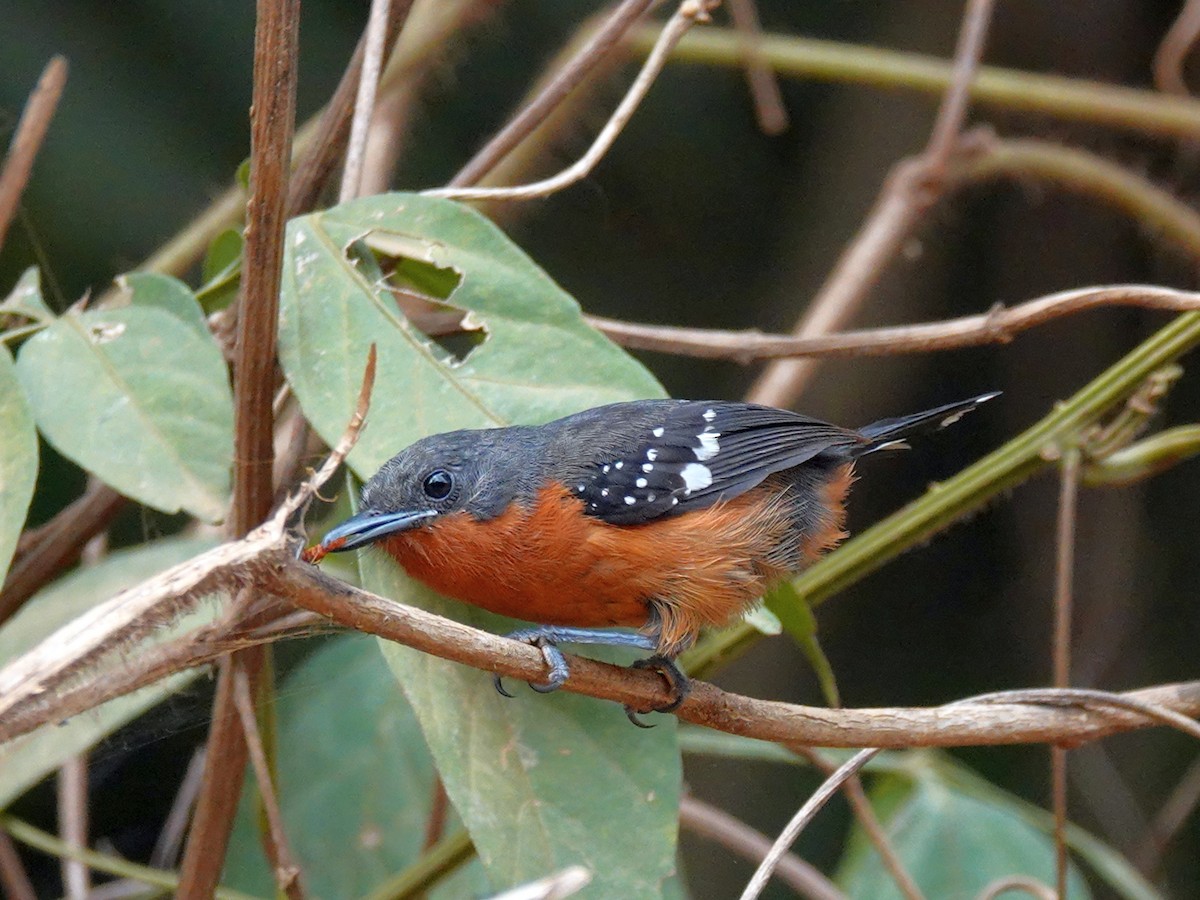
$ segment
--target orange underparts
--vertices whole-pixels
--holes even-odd
[[[843,501],[853,476],[848,464],[820,491],[820,511],[803,531],[797,528],[793,504],[785,501],[786,486],[773,480],[732,500],[701,510],[633,526],[613,525],[583,514],[582,503],[560,485],[546,486],[528,508],[516,504],[496,518],[482,522],[461,511],[379,542],[412,576],[445,595],[506,616],[544,624],[584,627],[645,626],[654,607],[663,623],[659,651],[672,656],[688,644],[702,626],[723,626],[738,616],[774,582],[809,563],[843,537]]]

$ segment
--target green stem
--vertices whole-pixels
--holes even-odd
[[[1200,344],[1200,313],[1185,313],[1163,328],[1031,428],[944,483],[935,485],[922,497],[852,539],[808,569],[791,583],[814,607],[965,516],[1054,462],[1061,449],[1074,443],[1080,433],[1135,390],[1153,372]],[[702,676],[721,661],[757,640],[758,633],[744,622],[701,642],[682,659],[687,672]]]
[[[475,848],[466,830],[461,830],[438,842],[418,859],[414,864],[379,886],[364,898],[364,900],[400,900],[427,890],[440,879],[475,855]]]
[[[1200,101],[1085,80],[982,66],[972,86],[972,98],[976,103],[1054,116],[1059,119],[1085,122],[1167,136],[1193,138],[1200,134]],[[755,47],[761,59],[779,75],[837,82],[848,82],[886,88],[905,88],[940,96],[951,81],[952,63],[936,57],[793,36],[765,35]],[[740,36],[728,28],[703,28],[688,34],[673,51],[672,60],[740,68],[745,65],[745,51]],[[653,44],[658,29],[644,25],[631,31],[629,42],[634,51],[645,55]]]
[[[148,867],[72,845],[11,815],[0,814],[0,827],[18,841],[53,856],[77,860],[85,863],[92,869],[160,888],[167,892],[174,892],[179,886],[179,877],[175,872]],[[219,900],[260,900],[252,895],[218,887],[213,895]]]
[[[1188,425],[1169,429],[1116,451],[1100,460],[1091,462],[1084,468],[1082,483],[1087,486],[1105,486],[1129,484],[1156,475],[1185,460],[1200,454],[1200,425]]]

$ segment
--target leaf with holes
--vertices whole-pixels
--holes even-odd
[[[22,530],[33,494],[38,468],[38,443],[33,421],[7,349],[0,344],[0,583],[3,582]]]
[[[378,347],[378,374],[368,424],[349,461],[365,478],[397,451],[423,435],[460,428],[539,422],[604,403],[663,394],[661,388],[640,365],[584,322],[578,305],[491,223],[464,206],[441,200],[401,194],[367,198],[296,220],[289,227],[281,301],[280,350],[285,373],[313,427],[328,441],[338,440],[353,410],[370,344]],[[486,674],[399,647],[385,646],[385,655],[417,715],[442,778],[497,888],[528,881],[578,861],[594,871],[594,896],[656,896],[672,889],[680,767],[672,717],[647,734],[632,728],[615,705],[573,696],[544,697],[527,692],[512,702],[496,695]],[[501,620],[435,596],[410,582],[388,561],[367,553],[361,561],[364,587],[498,631],[511,627]]]
[[[210,522],[222,519],[228,501],[232,447],[232,398],[225,366],[216,343],[179,315],[160,308],[135,304],[125,308],[66,314],[25,343],[18,358],[17,371],[40,430],[58,451],[130,498],[167,512],[183,510]]]
[[[492,223],[461,204],[409,194],[390,194],[361,199],[292,221],[289,226],[281,298],[280,353],[285,373],[311,423],[328,443],[339,439],[356,404],[369,345],[378,345],[378,374],[368,426],[349,458],[356,472],[365,478],[407,444],[429,433],[460,428],[541,422],[606,402],[663,395],[661,387],[639,364],[584,322],[578,305]]]

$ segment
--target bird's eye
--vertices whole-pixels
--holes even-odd
[[[426,496],[434,500],[443,500],[449,496],[453,487],[453,478],[447,471],[438,469],[428,475],[423,482],[423,490]]]

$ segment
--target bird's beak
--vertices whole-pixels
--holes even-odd
[[[437,514],[435,510],[384,512],[367,510],[359,513],[336,526],[327,533],[319,546],[324,553],[345,551],[371,543],[387,536],[402,532]]]

